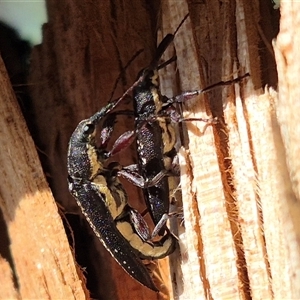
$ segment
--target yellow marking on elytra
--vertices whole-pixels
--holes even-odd
[[[154,72],[153,76],[151,78],[151,82],[154,86],[158,87],[159,86],[158,81],[158,71],[156,70],[152,71]]]
[[[96,186],[96,189],[100,192],[105,195],[105,201],[108,208],[111,214],[113,219],[116,219],[123,212],[125,207],[127,203],[127,198],[124,192],[116,190],[119,194],[120,198],[118,200],[120,201],[116,201],[116,198],[112,195],[111,191],[108,186],[105,177],[101,175],[97,175],[92,182],[92,184]]]
[[[157,119],[162,130],[162,138],[164,145],[164,153],[168,152],[172,150],[176,142],[176,137],[175,130],[173,126],[170,121],[165,118],[159,117]],[[154,86],[155,87],[151,89],[151,92],[155,106],[155,114],[159,115],[159,114],[162,109],[162,105],[161,96],[159,91],[158,78],[158,73],[155,69],[153,77],[152,75],[151,81]]]
[[[91,179],[90,180],[96,176],[99,170],[99,169],[103,169],[103,166],[98,159],[97,154],[95,147],[90,145],[91,144],[87,144],[87,154],[89,159],[90,165],[91,175],[89,179]]]
[[[169,249],[173,247],[173,240],[171,236],[167,239],[165,241],[162,245],[153,245],[147,242],[143,241],[141,237],[136,233],[133,230],[133,228],[131,224],[127,222],[118,222],[117,224],[117,228],[124,237],[130,244],[133,248],[140,252],[140,253],[146,257],[156,258],[160,258],[165,256],[171,250]]]
[[[156,69],[154,72],[154,74],[151,78],[151,83],[153,84],[154,88],[151,89],[151,92],[155,106],[155,113],[158,114],[158,113],[162,108],[162,103],[160,97],[159,87],[158,80],[158,73]]]
[[[155,113],[157,114],[161,111],[162,107],[162,103],[161,101],[159,92],[157,88],[153,88],[151,91],[153,99],[155,106]]]
[[[159,117],[158,120],[160,128],[161,126],[162,132],[162,136],[163,146],[164,148],[163,153],[166,153],[172,150],[176,142],[176,136],[175,129],[171,123],[170,122],[170,121],[165,118]]]
[[[172,168],[172,161],[171,157],[167,156],[164,156],[163,160],[165,169],[167,170],[171,170]]]

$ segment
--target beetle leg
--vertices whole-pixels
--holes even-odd
[[[143,122],[142,123],[136,130],[128,131],[124,132],[122,135],[121,134],[115,142],[112,149],[109,153],[110,156],[112,156],[120,152],[124,149],[131,145],[134,140],[136,137],[137,132],[146,124],[147,124],[147,121]]]
[[[123,218],[124,219],[117,220],[116,224],[117,228],[123,236],[129,243],[137,252],[139,257],[143,259],[158,259],[163,258],[172,253],[175,249],[177,241],[173,235],[168,232],[158,241],[151,242],[144,239],[150,237],[151,237],[147,231],[147,225],[144,227],[146,223],[142,220],[142,216],[136,211],[131,211],[130,215]]]
[[[137,233],[142,239],[143,241],[147,241],[151,239],[150,231],[148,225],[143,217],[137,210],[130,207],[128,207],[129,209],[130,222],[133,224],[134,228]]]
[[[131,166],[132,166],[136,167],[138,165],[130,165],[130,166],[124,167],[119,171],[118,170],[118,175],[119,175],[126,179],[133,184],[143,189],[145,189],[156,185],[166,176],[170,176],[171,174],[169,171],[165,170],[161,171],[152,178],[150,179],[145,178],[137,172],[139,171],[134,168],[131,169]]]
[[[148,225],[142,215],[136,209],[130,208],[129,207],[129,212],[130,220],[133,225],[135,230],[140,237],[141,237],[143,241],[148,241],[158,236],[161,231],[165,225],[170,216],[170,214],[164,214],[159,222],[158,222],[153,230],[152,234],[150,236],[150,231]]]
[[[112,149],[109,153],[110,156],[112,156],[120,152],[126,148],[131,145],[134,140],[136,136],[135,131],[127,131],[121,135],[115,142]]]
[[[219,82],[206,87],[207,88],[196,90],[186,91],[179,95],[169,98],[168,98],[164,96],[163,98],[164,104],[165,106],[170,104],[177,103],[181,103],[193,98],[203,93],[205,93],[219,86],[231,85],[237,83],[250,76],[250,75],[251,74],[247,73],[243,75],[233,79],[232,80],[222,81]]]
[[[120,110],[118,111],[117,111],[107,114],[102,125],[102,129],[100,134],[101,148],[106,148],[108,143],[110,139],[116,123],[116,119],[118,115],[122,115],[133,116],[133,112],[128,110]]]
[[[166,223],[169,218],[169,215],[168,214],[164,214],[161,219],[155,226],[155,227],[152,232],[151,237],[152,238],[153,238],[159,235],[159,232],[161,232],[161,230],[165,227]]]

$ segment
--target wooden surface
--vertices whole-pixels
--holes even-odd
[[[294,128],[299,124],[290,125],[289,113],[283,116],[283,108],[286,104],[285,97],[279,98],[274,90],[277,86],[277,72],[271,41],[276,36],[278,11],[262,3],[258,6],[240,1],[224,3],[220,6],[214,1],[205,4],[198,1],[176,1],[164,1],[166,31],[174,29],[188,10],[191,18],[178,33],[174,42],[177,56],[177,81],[165,74],[167,82],[163,84],[162,90],[167,94],[190,89],[196,89],[249,72],[252,77],[231,87],[220,87],[185,105],[185,116],[206,118],[212,115],[218,117],[219,124],[206,128],[202,122],[187,123],[186,145],[180,149],[181,181],[185,230],[180,228],[181,264],[176,264],[174,294],[179,299],[298,299],[299,247],[298,241],[299,219],[297,165],[292,162],[290,170],[286,165],[285,145],[281,139],[281,122],[291,130],[286,133],[291,144],[288,152],[296,159],[299,136]],[[290,49],[292,41],[296,52],[297,39],[288,36],[284,49]],[[297,80],[299,71],[296,58],[290,66],[295,71],[291,77]],[[278,68],[285,80],[288,73],[286,64],[283,70]],[[292,25],[283,27],[285,36]],[[294,52],[288,51],[288,57],[292,60]],[[297,21],[299,13],[293,9]],[[285,17],[293,16],[290,10]],[[298,111],[290,105],[291,112]],[[269,85],[270,89],[264,89],[265,84]],[[291,100],[299,97],[289,96]],[[289,260],[292,256],[295,263]]]
[[[68,142],[72,132],[80,121],[91,116],[109,101],[117,78],[121,75],[121,79],[114,92],[113,99],[120,97],[123,93],[136,79],[137,73],[150,62],[156,47],[156,30],[158,14],[155,1],[141,1],[133,3],[125,1],[97,1],[87,2],[68,0],[63,2],[54,0],[47,2],[49,21],[43,28],[43,43],[33,49],[30,82],[36,83],[32,88],[32,92],[38,148],[46,155],[41,155],[55,199],[63,206],[74,235],[75,255],[87,278],[87,285],[93,299],[128,299],[129,295],[132,299],[163,299],[168,293],[159,273],[155,282],[164,293],[157,294],[142,286],[124,272],[94,235],[82,216],[80,220],[71,214],[80,212],[67,187],[66,155]],[[132,206],[142,211],[145,207],[142,199],[137,193],[138,189],[124,181]],[[124,165],[132,164],[134,158],[133,147],[113,158]],[[124,132],[133,122],[124,117],[118,119],[114,138]],[[128,69],[124,71],[125,66],[140,49],[144,50],[133,62]],[[151,264],[154,274],[158,272],[156,264]],[[122,108],[130,108],[130,102]]]
[[[265,2],[234,1],[236,2],[166,0],[149,6],[145,2],[108,2],[48,1],[49,22],[43,28],[44,37],[42,45],[36,47],[32,54],[31,74],[34,122],[36,130],[34,134],[46,174],[56,200],[63,206],[75,237],[75,252],[77,261],[86,271],[75,269],[58,214],[40,169],[33,145],[26,131],[15,105],[10,108],[12,96],[9,91],[1,97],[2,143],[1,159],[4,174],[1,186],[1,207],[7,227],[7,232],[13,264],[6,259],[0,259],[0,280],[4,288],[0,288],[0,298],[38,298],[85,298],[79,277],[87,276],[87,285],[93,299],[299,299],[300,254],[299,243],[299,178],[298,155],[299,135],[298,114],[299,42],[298,33],[300,4],[283,2],[280,32],[275,47],[277,67],[271,41],[277,36],[278,12]],[[170,97],[183,91],[202,88],[223,80],[229,80],[249,72],[251,77],[232,86],[220,87],[184,104],[184,116],[197,118],[218,117],[218,124],[206,127],[204,122],[187,122],[182,124],[183,146],[179,149],[184,226],[172,226],[179,236],[180,249],[170,257],[171,272],[166,262],[151,265],[162,293],[156,294],[143,287],[126,275],[89,231],[88,225],[67,213],[79,211],[66,188],[66,152],[68,140],[77,123],[82,119],[90,116],[108,101],[116,78],[135,52],[141,48],[146,49],[124,73],[114,97],[120,96],[124,90],[132,84],[138,71],[149,63],[155,49],[157,28],[159,40],[168,33],[172,33],[188,12],[190,16],[175,36],[174,45],[166,54],[166,60],[176,53],[178,61],[160,72],[161,91]],[[136,194],[130,193],[132,204],[138,208],[142,208],[142,199]],[[118,157],[124,164],[134,159],[131,151]],[[117,124],[123,130],[128,122],[124,120]],[[19,286],[15,287],[12,278],[18,276]],[[171,273],[173,289],[167,280]],[[278,86],[279,94],[274,91]]]
[[[276,290],[281,297],[300,298],[300,288],[298,284],[300,280],[300,247],[299,243],[300,239],[300,193],[299,178],[300,174],[299,161],[299,143],[300,131],[298,114],[299,108],[299,101],[300,91],[298,81],[300,73],[299,57],[300,55],[299,50],[300,40],[299,36],[300,20],[300,5],[296,0],[289,3],[282,3],[280,30],[277,41],[273,44],[275,52],[277,64],[279,85],[279,93],[276,99],[276,112],[281,134],[276,141],[278,144],[282,142],[284,147],[280,149],[280,156],[286,158],[280,161],[279,170],[282,179],[279,183],[280,187],[279,194],[281,200],[278,215],[278,221],[280,225],[281,233],[280,248],[282,251],[278,253],[280,264],[272,264],[276,270],[277,277],[276,284]],[[282,283],[282,278],[286,278],[285,283],[283,290]],[[284,270],[283,277],[280,273],[282,267]],[[274,246],[274,252],[277,252]]]
[[[35,146],[30,136],[9,81],[2,59],[0,58],[0,117],[1,127],[0,142],[1,146],[0,161],[2,178],[0,183],[1,233],[0,277],[1,277],[0,299],[85,299],[82,282],[78,276],[75,263],[67,240],[62,222],[52,195],[44,176],[39,160]]]

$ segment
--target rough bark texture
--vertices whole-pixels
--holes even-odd
[[[47,2],[49,21],[43,28],[44,42],[33,50],[31,69],[32,103],[35,126],[34,135],[49,182],[55,198],[64,208],[73,233],[69,239],[74,247],[77,262],[86,269],[87,285],[92,298],[101,299],[296,299],[300,299],[299,200],[299,142],[298,109],[299,47],[300,7],[292,2],[283,2],[280,32],[275,47],[279,83],[277,77],[275,58],[271,42],[278,32],[278,12],[272,8],[271,2],[166,0],[160,4],[147,1],[96,1],[92,2],[51,0]],[[171,272],[166,261],[159,263],[161,274],[155,263],[151,264],[156,284],[160,287],[161,293],[155,294],[132,280],[114,261],[89,230],[85,222],[68,213],[79,211],[67,190],[66,177],[66,151],[69,137],[79,121],[92,115],[109,100],[115,80],[133,55],[140,49],[145,50],[122,75],[114,96],[118,97],[134,82],[137,72],[149,63],[155,49],[157,26],[159,40],[168,33],[173,33],[188,11],[191,15],[176,34],[173,47],[167,50],[165,60],[177,54],[177,62],[160,71],[162,93],[170,96],[178,94],[182,91],[202,88],[223,80],[229,80],[249,72],[251,77],[231,86],[221,86],[184,104],[184,116],[199,118],[218,117],[218,123],[211,126],[199,121],[182,123],[183,146],[179,150],[184,227],[172,222],[173,231],[178,231],[180,247],[170,259]],[[0,298],[65,298],[84,298],[84,293],[76,273],[60,220],[38,166],[31,166],[38,161],[31,141],[27,143],[27,132],[21,132],[24,126],[17,110],[12,111],[2,97],[1,101],[2,127],[14,131],[1,134],[1,162],[4,174],[1,186],[1,208],[7,228],[7,244],[11,243],[9,254],[11,258],[0,259],[1,283]],[[143,209],[143,201],[137,191],[124,182],[134,207]],[[134,148],[116,158],[125,165],[134,161]],[[125,130],[128,122],[125,118],[118,123],[116,136]],[[173,289],[167,279],[171,274]],[[77,269],[79,277],[83,278],[82,271]],[[278,83],[279,97],[275,91]],[[17,246],[25,248],[24,254]],[[12,96],[4,93],[5,98]]]

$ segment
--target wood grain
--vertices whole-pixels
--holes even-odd
[[[173,264],[175,277],[174,294],[177,299],[246,299],[299,298],[299,293],[296,282],[299,258],[298,229],[299,211],[296,180],[290,181],[289,176],[295,179],[297,175],[297,164],[289,163],[291,170],[286,167],[285,147],[281,140],[280,121],[288,128],[295,128],[299,125],[286,126],[293,117],[285,115],[283,107],[288,104],[273,90],[277,88],[277,74],[275,58],[271,42],[278,29],[278,12],[270,6],[240,1],[221,3],[214,1],[204,3],[197,1],[176,1],[164,1],[164,31],[173,31],[186,13],[190,12],[190,18],[176,36],[174,41],[177,58],[177,75],[162,74],[167,79],[162,85],[163,92],[167,94],[202,87],[239,76],[249,72],[251,77],[235,85],[217,88],[203,96],[185,103],[185,116],[202,118],[217,117],[220,123],[206,128],[202,122],[188,122],[184,124],[185,138],[180,154],[182,196],[185,228],[180,228],[181,264]],[[288,58],[292,58],[289,44],[284,43],[284,50],[289,49]],[[287,74],[288,65],[284,65],[281,75]],[[297,130],[289,131],[296,141]],[[297,64],[295,60],[291,66],[295,71]],[[283,28],[285,38],[289,26]],[[298,151],[290,151],[291,156],[295,156]],[[288,260],[292,255],[295,262]],[[267,83],[271,88],[264,88]],[[295,72],[293,78],[298,78]],[[294,42],[294,38],[287,39]],[[286,16],[293,13],[289,11]]]
[[[114,97],[118,97],[134,82],[137,72],[148,64],[155,50],[155,45],[168,33],[173,33],[186,14],[191,15],[176,34],[173,46],[167,50],[165,60],[177,54],[177,62],[160,71],[161,92],[170,97],[183,91],[203,88],[220,81],[229,80],[250,72],[250,77],[234,85],[219,87],[183,104],[184,117],[208,118],[217,117],[219,123],[209,126],[199,121],[182,123],[182,146],[179,151],[181,170],[182,207],[184,222],[171,221],[173,231],[178,232],[180,248],[170,258],[170,262],[150,263],[155,282],[161,289],[161,294],[155,294],[132,280],[114,261],[89,230],[83,220],[71,225],[75,235],[75,254],[82,268],[86,268],[86,272],[76,269],[57,211],[41,170],[33,143],[25,128],[2,68],[1,95],[1,167],[4,175],[1,184],[1,208],[7,228],[9,255],[0,261],[1,279],[0,298],[90,298],[81,283],[84,273],[93,299],[300,299],[299,279],[300,275],[299,242],[299,135],[298,114],[299,43],[297,31],[299,26],[299,4],[282,2],[280,31],[273,52],[272,43],[278,32],[279,14],[269,2],[230,1],[166,0],[160,2],[92,1],[47,1],[49,20],[43,28],[43,43],[33,49],[30,78],[35,130],[32,134],[41,153],[42,164],[55,198],[65,208],[66,216],[70,221],[70,213],[78,213],[78,209],[68,192],[66,181],[66,151],[69,138],[77,123],[82,119],[90,116],[109,100],[115,80],[135,52],[140,49],[145,50],[122,75]],[[143,209],[143,201],[138,192],[124,182],[134,207]],[[134,148],[116,158],[125,165],[134,160]],[[121,119],[118,127],[123,133],[130,121]]]
[[[112,98],[120,97],[123,93],[136,80],[137,72],[149,63],[156,48],[155,29],[157,22],[157,15],[155,2],[142,1],[133,3],[125,1],[97,1],[87,2],[68,0],[63,2],[59,1],[47,1],[49,21],[43,27],[43,43],[33,50],[31,67],[30,82],[36,83],[31,90],[35,117],[37,145],[45,155],[41,155],[44,168],[49,175],[48,179],[56,201],[62,205],[74,233],[75,254],[79,263],[84,270],[87,278],[87,286],[91,293],[91,298],[104,299],[128,299],[129,295],[134,299],[159,299],[168,293],[165,288],[161,287],[162,293],[158,294],[142,286],[124,272],[94,235],[82,216],[80,220],[71,214],[80,214],[78,207],[68,191],[66,162],[68,142],[72,132],[81,120],[89,117],[109,102],[116,80],[120,75],[120,80]],[[136,188],[124,181],[132,206],[143,211],[144,203]],[[124,117],[118,119],[113,140],[133,125],[133,120]],[[124,165],[132,164],[134,160],[133,147],[113,158]],[[155,263],[151,263],[157,285],[164,286]],[[140,49],[144,50],[133,62],[128,69],[124,70],[126,64]],[[120,109],[131,109],[131,103],[126,102]]]
[[[0,57],[0,119],[1,127],[0,142],[1,146],[0,161],[2,178],[0,186],[0,206],[6,226],[1,226],[1,254],[7,254],[0,259],[1,271],[1,299],[85,299],[85,294],[82,282],[78,276],[74,260],[65,233],[64,228],[51,192],[49,188],[42,170],[35,146],[28,130],[9,81],[2,59]]]

